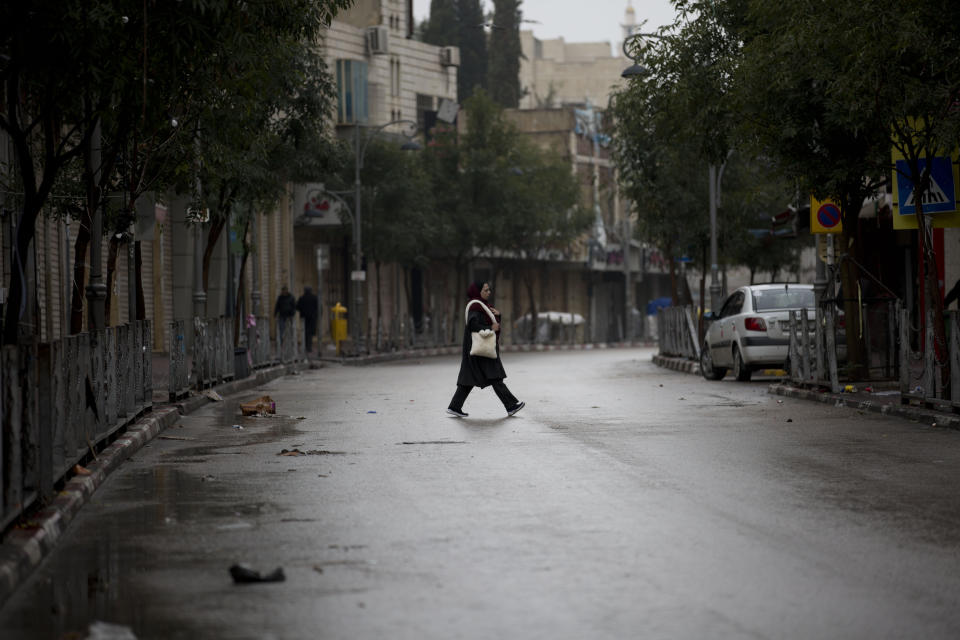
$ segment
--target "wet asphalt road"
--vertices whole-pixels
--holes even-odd
[[[506,355],[507,384],[529,406],[509,419],[491,390],[475,391],[467,401],[465,421],[444,416],[459,361],[446,357],[362,367],[332,366],[284,378],[262,389],[277,401],[278,416],[240,418],[237,403],[259,394],[244,394],[186,417],[123,465],[85,506],[54,553],[0,612],[0,638],[84,638],[94,620],[125,626],[138,638],[403,638],[960,638],[960,432],[769,395],[766,382],[711,382],[652,366],[650,349]],[[283,566],[286,582],[235,586],[227,571],[237,561],[265,572]],[[308,455],[280,457],[281,450],[297,448]]]

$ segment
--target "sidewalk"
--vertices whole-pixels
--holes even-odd
[[[894,416],[937,427],[960,429],[960,415],[954,414],[945,406],[942,411],[916,405],[902,404],[898,387],[894,388],[890,384],[865,382],[850,384],[856,391],[837,393],[833,393],[823,388],[818,389],[799,387],[784,379],[770,384],[768,391],[772,394],[830,404],[839,408],[843,407]],[[699,363],[682,358],[669,357],[657,354],[653,355],[653,363],[660,367],[700,376]]]

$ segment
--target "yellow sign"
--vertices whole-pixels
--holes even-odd
[[[842,233],[842,223],[839,204],[829,200],[820,201],[811,196],[810,217],[810,229],[811,233]]]
[[[921,171],[928,169],[930,183],[921,203],[924,213],[928,214],[934,228],[960,227],[960,173],[958,173],[958,153],[955,149],[952,153],[944,152],[940,155],[929,158],[921,158],[919,162]],[[914,200],[914,185],[909,176],[909,168],[905,157],[895,146],[892,150],[892,160],[894,167],[892,174],[892,213],[894,229],[918,229],[916,217],[917,204]]]

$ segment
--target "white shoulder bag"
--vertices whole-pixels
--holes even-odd
[[[496,338],[496,333],[491,329],[483,329],[476,332],[471,332],[472,343],[469,355],[497,359]],[[471,300],[467,305],[465,311],[465,322],[469,321],[469,316],[470,306],[475,303],[480,305],[486,312],[495,324],[496,318],[487,306],[478,300]]]

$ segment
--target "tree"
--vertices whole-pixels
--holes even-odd
[[[457,0],[431,0],[429,17],[424,23],[422,35],[424,42],[438,46],[459,45],[460,35],[460,13]]]
[[[428,256],[436,242],[437,232],[430,177],[418,152],[403,151],[397,139],[386,138],[372,141],[364,154],[364,186],[369,190],[363,197],[362,231],[364,259],[373,264],[378,293],[380,290],[380,265],[391,263],[400,265],[408,276],[411,268],[426,266]],[[382,315],[381,300],[377,297],[375,313],[379,325]],[[347,185],[354,177],[343,172],[339,178]],[[407,286],[407,303],[413,303]]]
[[[485,87],[487,78],[487,45],[483,25],[485,20],[479,0],[432,0],[429,17],[423,28],[423,41],[438,46],[458,46],[460,51],[460,66],[458,70],[458,101],[462,103],[469,98],[477,87]]]
[[[264,60],[264,35],[312,42],[337,9],[349,6],[348,0],[283,0],[283,6],[212,0],[203,3],[81,2],[77,0],[53,4],[37,1],[3,4],[0,10],[0,75],[3,85],[0,127],[12,138],[15,162],[24,195],[18,224],[17,255],[24,256],[33,238],[36,220],[63,168],[89,150],[94,140],[99,153],[86,165],[87,203],[83,216],[89,219],[110,189],[127,188],[127,215],[132,212],[137,195],[150,185],[149,175],[165,174],[171,183],[192,173],[192,132],[205,109],[242,97],[243,83],[229,83]],[[4,325],[4,342],[17,340],[19,305],[8,305]],[[16,268],[9,287],[14,300],[23,296],[23,283]],[[294,83],[287,86],[290,95],[297,92]]]
[[[519,29],[521,21],[520,0],[493,0],[494,12],[489,45],[489,60],[487,85],[490,95],[497,103],[506,108],[518,108],[521,95],[521,89],[519,76],[520,58],[522,54]]]
[[[862,249],[857,243],[857,217],[864,199],[886,184],[891,173],[891,145],[898,148],[906,159],[908,177],[918,186],[917,200],[929,185],[920,161],[942,149],[951,149],[956,145],[957,113],[952,107],[957,99],[959,60],[942,54],[956,47],[958,8],[951,2],[924,2],[906,7],[891,0],[873,0],[865,3],[785,2],[774,6],[753,0],[739,36],[745,44],[743,62],[737,73],[738,101],[744,115],[744,137],[767,151],[787,175],[795,177],[802,187],[820,197],[829,196],[840,204],[844,233],[841,254],[841,279],[844,292],[857,290]],[[928,216],[918,213],[919,236],[925,267],[924,301],[933,309],[938,356],[945,359],[945,343]],[[866,376],[866,349],[861,340],[848,334],[848,356],[855,376]],[[845,309],[848,320],[859,316],[859,308],[853,296],[846,295]]]
[[[537,311],[533,288],[533,265],[547,260],[548,249],[568,255],[572,244],[589,226],[593,215],[577,206],[579,186],[568,164],[536,148],[505,119],[502,108],[481,89],[466,104],[467,130],[460,144],[459,192],[462,198],[457,208],[461,219],[456,226],[470,250],[464,254],[471,257],[482,255],[494,264],[495,275],[508,264],[514,267],[526,286],[530,311],[534,316],[534,328]]]
[[[459,36],[460,56],[461,65],[458,71],[458,100],[462,103],[472,96],[477,88],[486,88],[487,84],[488,62],[488,54],[486,37],[482,25],[485,20],[479,0],[459,0],[460,14]]]

